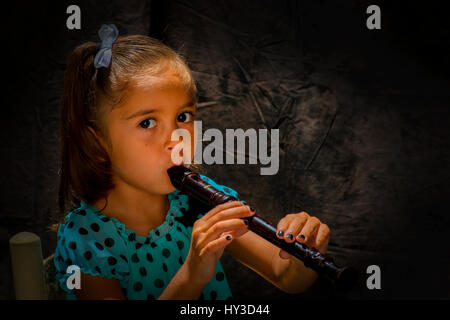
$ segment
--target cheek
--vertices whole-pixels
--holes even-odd
[[[157,153],[156,148],[141,138],[136,137],[132,139],[118,139],[116,144],[113,147],[112,161],[114,166],[119,167],[122,171],[137,172],[142,174],[142,170],[146,169],[148,170],[157,165],[157,161],[160,157]]]
[[[190,143],[188,147],[190,147],[191,161],[194,157],[195,145],[196,143],[194,133],[194,128],[193,126],[189,126],[189,127],[184,128],[189,131],[190,135]]]

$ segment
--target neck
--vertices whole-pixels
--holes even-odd
[[[105,216],[113,217],[125,224],[126,228],[134,230],[138,235],[147,236],[149,231],[156,228],[164,222],[167,213],[169,209],[169,201],[167,195],[161,194],[154,194],[135,187],[128,184],[123,181],[115,181],[115,188],[107,195],[107,203],[104,199],[100,199],[94,204],[100,211],[106,204],[106,208],[102,212]]]

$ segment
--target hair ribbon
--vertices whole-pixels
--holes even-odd
[[[103,24],[99,30],[98,34],[102,42],[96,46],[100,49],[95,56],[94,60],[94,64],[95,68],[107,67],[110,65],[112,56],[112,46],[114,42],[117,38],[119,33],[117,27],[113,24]]]

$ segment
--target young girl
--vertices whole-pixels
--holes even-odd
[[[171,140],[172,131],[184,127],[194,138],[194,122],[196,110],[196,87],[190,71],[183,59],[170,48],[157,40],[146,36],[132,35],[117,38],[115,26],[104,26],[99,33],[104,38],[100,47],[90,41],[79,46],[71,54],[67,65],[62,101],[60,135],[60,160],[61,164],[59,194],[61,221],[59,225],[54,260],[60,285],[67,293],[67,299],[230,299],[232,295],[223,269],[219,260],[224,250],[228,251],[233,257],[285,292],[298,293],[307,289],[318,276],[300,261],[249,230],[241,218],[253,215],[255,211],[240,200],[223,204],[210,210],[174,188],[166,171],[175,164],[171,160],[171,153],[177,142]],[[325,254],[329,239],[329,228],[316,218],[303,212],[287,214],[277,225],[278,237],[288,242],[298,241],[314,247]],[[71,274],[67,269],[71,264],[80,267],[81,288],[68,289],[67,283]],[[199,176],[218,189],[239,199],[236,190],[217,184],[204,174]],[[72,211],[64,216],[69,204]]]

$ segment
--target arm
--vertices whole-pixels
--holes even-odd
[[[233,240],[233,242],[227,246],[225,250],[229,253],[238,261],[258,274],[281,290],[288,293],[299,293],[305,291],[315,280],[315,272],[307,269],[299,259],[292,257],[289,259],[282,259],[279,255],[280,249],[271,243],[249,230],[245,235]]]
[[[200,296],[203,289],[204,285],[200,283],[196,283],[191,279],[195,279],[189,273],[188,269],[185,264],[183,264],[160,296],[157,300],[197,300]]]
[[[302,261],[290,255],[276,246],[251,231],[249,231],[242,236],[234,240],[226,249],[234,258],[257,273],[283,291],[289,293],[300,293],[305,291],[314,283],[317,278],[317,273],[310,269],[305,267]],[[285,239],[288,242],[298,241],[317,248],[322,253],[326,253],[329,237],[329,228],[325,224],[321,224],[319,219],[310,216],[304,212],[296,214],[288,214],[278,223],[277,230],[283,230],[285,235],[277,237]],[[289,234],[294,235],[291,239],[284,236]],[[299,234],[305,235],[305,239],[297,237]]]
[[[90,275],[85,273],[81,273],[82,289],[74,289],[74,292],[78,300],[126,300],[119,283],[118,279],[108,279],[103,277]],[[158,299],[161,300],[193,300],[198,299],[203,289],[203,285],[193,283],[193,281],[189,281],[190,277],[186,268],[182,266],[172,279],[171,281]]]
[[[85,273],[81,273],[81,289],[74,289],[74,292],[78,300],[124,300],[126,299],[123,293],[118,280],[116,279],[109,279],[102,277],[98,276],[94,276]]]

